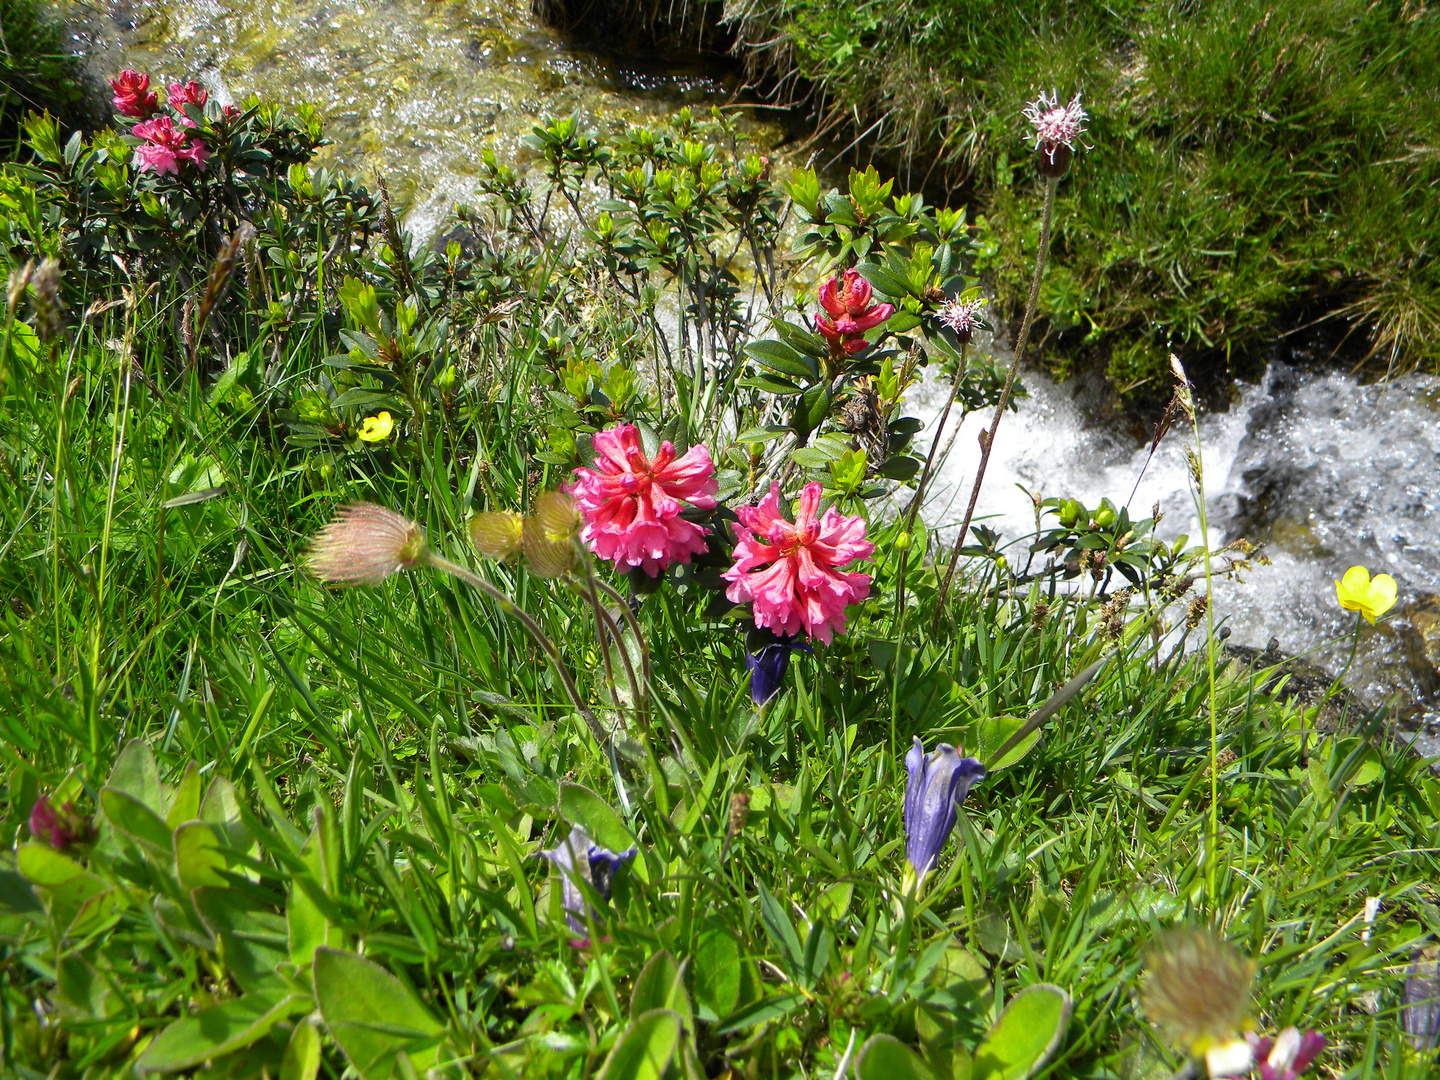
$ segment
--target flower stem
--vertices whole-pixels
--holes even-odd
[[[981,437],[981,456],[966,512],[952,549],[951,560],[937,597],[931,634],[937,631],[945,600],[958,563],[961,550],[974,514],[999,425],[1009,403],[1016,377],[1033,324],[1050,242],[1058,177],[1047,177],[1046,181],[1042,221],[1034,271],[1026,308],[1005,382],[991,426]]]
[[[922,503],[949,415],[956,399],[966,368],[967,343],[962,343],[957,369],[950,393],[940,415],[915,493],[907,509],[902,531],[907,534],[912,531],[915,519]],[[897,625],[903,618],[906,582],[909,563],[908,548],[901,563],[896,593]]]
[[[557,647],[535,620],[519,607],[505,594],[471,571],[431,551],[426,553],[426,562],[433,568],[449,574],[479,590],[497,603],[503,613],[516,619],[526,630],[547,655],[568,696],[598,742],[605,747],[612,741],[609,734],[594,713],[580,696]]]

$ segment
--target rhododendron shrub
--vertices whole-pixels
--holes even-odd
[[[177,127],[169,116],[161,116],[134,125],[131,129],[132,135],[145,141],[135,149],[139,172],[152,171],[158,174],[178,175],[181,162],[190,162],[203,171],[210,153],[205,141],[192,138],[191,133],[183,127]]]
[[[840,569],[856,560],[870,558],[875,547],[867,538],[864,517],[843,515],[832,506],[821,516],[817,515],[823,487],[817,482],[804,486],[794,523],[781,516],[779,484],[775,482],[757,507],[737,507],[735,564],[722,575],[730,584],[725,595],[735,603],[751,603],[755,625],[781,636],[803,633],[829,644],[835,632],[846,631],[846,606],[867,599],[872,578],[867,574]]]
[[[673,443],[663,441],[652,460],[643,450],[638,429],[632,425],[622,425],[594,435],[595,468],[575,468],[576,480],[564,489],[576,499],[585,522],[580,538],[601,559],[613,562],[617,570],[639,568],[653,578],[673,563],[689,563],[691,556],[707,551],[706,528],[680,516],[685,504],[700,510],[714,509],[718,487],[714,465],[706,445],[698,444],[677,457]]]

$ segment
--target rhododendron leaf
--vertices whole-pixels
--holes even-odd
[[[761,340],[749,344],[744,348],[747,354],[766,367],[783,375],[803,379],[812,380],[818,377],[818,366],[815,358],[803,354],[783,342],[771,340]]]
[[[863,263],[855,268],[876,290],[892,300],[897,300],[909,294],[910,290],[905,280],[899,275],[874,263]]]
[[[740,379],[738,383],[742,387],[760,390],[783,397],[792,397],[802,393],[802,388],[788,381],[770,376],[757,376]]]

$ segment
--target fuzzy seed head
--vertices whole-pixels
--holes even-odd
[[[577,535],[584,523],[575,499],[568,494],[558,491],[547,491],[538,496],[535,503],[534,516],[540,524],[547,540],[553,543],[567,543]]]
[[[1166,1032],[1173,1042],[1193,1054],[1202,1055],[1211,1047],[1236,1038],[1247,1017],[1254,965],[1208,929],[1188,928],[1167,933],[1152,948],[1147,959],[1147,977],[1142,995],[1142,1007],[1149,1018]]]
[[[476,515],[468,525],[473,544],[481,554],[489,558],[502,561],[510,558],[520,551],[523,538],[523,517],[512,511],[484,512]]]
[[[427,552],[425,538],[418,524],[386,508],[363,502],[340,508],[335,519],[314,538],[309,554],[309,567],[324,582],[341,586],[378,585],[397,570],[414,568],[424,562]]]
[[[572,539],[558,540],[552,539],[549,531],[538,515],[524,518],[522,530],[522,549],[527,566],[537,577],[554,578],[562,577],[574,567],[577,555],[576,546]]]

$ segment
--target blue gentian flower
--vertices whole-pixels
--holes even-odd
[[[562,904],[568,924],[575,932],[585,932],[585,916],[592,911],[578,882],[582,880],[605,900],[610,898],[614,872],[636,856],[638,850],[634,848],[618,853],[595,844],[581,826],[574,826],[566,838],[553,848],[540,852],[560,870],[563,888]]]
[[[768,630],[755,629],[747,637],[746,662],[751,674],[751,698],[756,706],[764,705],[780,692],[790,660],[790,653],[796,650],[814,654],[811,646],[793,636],[777,636]]]
[[[986,768],[976,758],[962,758],[955,748],[942,742],[932,754],[926,755],[920,738],[916,737],[906,759],[909,776],[905,802],[904,818],[907,837],[906,854],[918,881],[922,880],[935,863],[957,821],[958,806],[973,785],[985,777]]]

